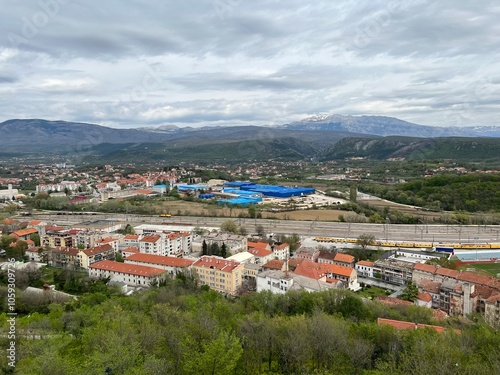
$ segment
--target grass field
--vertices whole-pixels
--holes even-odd
[[[468,263],[470,264],[465,264],[459,267],[459,269],[465,270],[469,268],[475,268],[478,273],[487,275],[496,276],[500,273],[500,263]]]

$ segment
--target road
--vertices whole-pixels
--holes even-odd
[[[377,240],[436,242],[484,243],[493,242],[500,242],[500,225],[435,225],[419,224],[415,225],[405,224],[380,224],[309,221],[302,221],[238,218],[232,218],[238,225],[246,228],[249,233],[257,233],[256,226],[262,226],[267,234],[287,234],[296,233],[303,236],[316,236],[350,238],[357,238],[362,234],[373,234]],[[168,218],[153,216],[143,216],[128,214],[60,215],[43,213],[32,216],[50,223],[56,223],[69,225],[91,220],[104,220],[118,221],[132,225],[149,224],[185,224],[200,227],[217,227],[229,218],[213,217],[175,216]]]

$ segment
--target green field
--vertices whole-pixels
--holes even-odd
[[[465,269],[470,268],[474,268],[480,271],[482,271],[489,274],[493,276],[498,276],[496,275],[500,273],[500,263],[485,263],[481,264],[469,264],[459,268]]]

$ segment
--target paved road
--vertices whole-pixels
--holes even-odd
[[[500,225],[436,225],[378,224],[348,223],[313,221],[303,221],[233,218],[238,224],[246,228],[249,233],[255,233],[257,226],[262,225],[266,233],[283,234],[296,233],[303,236],[316,236],[350,238],[356,238],[363,234],[373,234],[377,240],[392,240],[403,241],[480,243],[491,242],[500,242]],[[35,217],[51,222],[70,225],[84,221],[103,219],[128,223],[133,225],[144,224],[185,224],[202,227],[216,227],[229,218],[207,217],[173,216],[169,218],[120,214],[73,215],[38,214]]]

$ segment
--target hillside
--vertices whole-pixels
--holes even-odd
[[[331,160],[342,159],[352,157],[364,157],[369,159],[380,160],[392,158],[404,158],[410,160],[420,160],[451,159],[459,161],[493,161],[498,162],[500,153],[500,139],[496,138],[432,138],[428,139],[404,137],[385,137],[383,138],[345,138],[334,145],[323,155],[323,160]]]
[[[336,114],[329,115],[315,115],[293,123],[284,125],[287,129],[313,130],[330,131],[337,131],[384,136],[397,136],[420,137],[447,137],[451,136],[472,137],[500,137],[500,127],[492,126],[474,127],[470,126],[466,127],[454,126],[441,127],[420,125],[401,120],[393,117],[379,116],[347,116]]]

